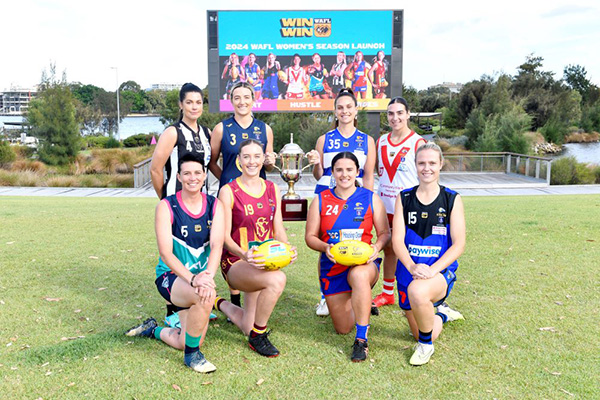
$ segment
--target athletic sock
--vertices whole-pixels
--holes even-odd
[[[419,337],[418,341],[421,343],[426,344],[432,344],[432,331],[427,332],[423,332],[419,330]]]
[[[389,280],[384,278],[382,293],[384,293],[388,295],[393,295],[394,293],[395,279],[393,279]]]
[[[156,327],[153,331],[154,338],[158,340],[161,340],[160,335],[161,331],[165,328],[161,327]]]
[[[217,296],[215,299],[215,308],[219,311],[221,311],[220,307],[222,302],[226,300],[225,299],[221,297]]]
[[[199,336],[195,337],[190,335],[186,332],[185,341],[185,351],[184,349],[185,354],[189,354],[198,351],[200,342],[201,336]]]
[[[267,326],[258,326],[256,323],[255,325],[254,323],[253,328],[250,333],[250,337],[254,338],[255,337],[257,336],[265,333],[267,329]]]
[[[356,328],[356,339],[361,339],[367,341],[367,336],[370,325],[360,325],[357,323],[355,324]]]
[[[238,294],[231,294],[230,300],[231,298],[231,303],[239,307],[241,307],[241,296],[238,292]]]
[[[435,315],[439,316],[441,319],[443,324],[445,324],[447,321],[447,316],[445,314],[438,312],[437,311]]]
[[[321,293],[321,300],[325,300],[325,297],[322,291]]]

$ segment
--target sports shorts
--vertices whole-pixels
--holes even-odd
[[[176,279],[178,278],[177,275],[170,271],[167,271],[160,276],[155,280],[155,284],[159,292],[164,299],[168,302],[172,304],[172,309],[176,312],[182,310],[188,309],[190,307],[181,307],[177,306],[172,302],[171,297],[172,287]]]
[[[348,273],[352,267],[344,266],[340,264],[334,263],[328,259],[324,254],[320,261],[320,266],[319,277],[321,289],[324,296],[329,296],[353,291],[348,282]],[[381,258],[377,258],[374,262],[378,270],[380,269]]]
[[[434,305],[436,307],[444,302],[449,295],[451,291],[456,280],[456,276],[454,272],[447,268],[440,272],[445,279],[447,284],[447,289],[445,294],[443,298],[435,302]],[[408,296],[408,287],[412,281],[406,286],[402,285],[398,281],[398,287],[399,307],[404,310],[411,310],[411,308]],[[404,268],[400,263],[398,267]]]

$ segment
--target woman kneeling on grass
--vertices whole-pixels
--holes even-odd
[[[359,171],[359,163],[356,156],[349,152],[341,152],[333,158],[331,166],[335,187],[321,192],[310,205],[307,221],[305,239],[309,248],[321,252],[319,277],[322,291],[325,297],[336,333],[347,334],[356,326],[356,335],[351,358],[353,362],[365,361],[368,354],[367,335],[371,310],[371,289],[378,280],[380,259],[375,261],[380,251],[390,239],[389,226],[383,203],[379,197],[369,190],[358,186],[356,181]],[[371,245],[375,251],[366,264],[348,267],[336,263],[330,251],[334,244],[347,239],[360,240]],[[373,225],[377,233],[377,240],[375,244],[371,244]]]
[[[129,330],[126,335],[156,338],[177,349],[184,349],[184,363],[195,371],[203,373],[212,372],[217,368],[206,360],[199,348],[203,341],[208,327],[209,317],[216,296],[214,276],[218,269],[224,241],[224,213],[222,204],[214,197],[201,192],[206,176],[205,167],[202,160],[193,154],[187,154],[180,159],[177,177],[182,185],[182,190],[162,200],[156,208],[155,228],[160,256],[156,271],[156,285],[160,294],[169,302],[178,308],[182,329],[157,327],[156,319],[150,318],[140,325]]]
[[[265,241],[272,239],[287,243],[288,239],[283,225],[279,188],[271,182],[261,178],[260,173],[265,160],[265,154],[262,143],[253,139],[247,139],[240,144],[237,162],[242,172],[241,176],[222,187],[219,196],[224,205],[225,247],[221,263],[222,271],[230,287],[244,292],[244,307],[242,308],[218,297],[215,302],[217,308],[225,314],[248,338],[250,348],[261,355],[268,357],[275,357],[279,355],[279,351],[268,339],[267,323],[286,285],[286,275],[281,270],[269,271],[264,269],[264,264],[261,260],[262,255],[255,252],[256,246]],[[296,249],[292,246],[292,263],[297,257]]]
[[[400,306],[405,312],[412,334],[418,341],[414,353],[409,361],[411,365],[422,365],[427,363],[434,352],[433,341],[441,334],[443,323],[453,320],[452,315],[434,311],[434,307],[440,305],[448,297],[456,279],[457,260],[464,250],[465,244],[465,223],[463,203],[458,193],[439,185],[439,176],[443,163],[442,151],[436,143],[426,143],[416,150],[416,165],[419,184],[411,189],[403,190],[397,198],[393,223],[393,248],[399,260],[397,271],[398,290]]]

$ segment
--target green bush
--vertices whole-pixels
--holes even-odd
[[[19,158],[23,158],[27,159],[31,158],[34,154],[35,153],[35,149],[34,148],[22,145],[18,145],[16,146],[12,146],[13,149],[18,159]]]
[[[145,146],[150,145],[153,136],[152,134],[148,134],[140,133],[141,134],[134,135],[124,139],[123,144],[124,147],[141,147]]]
[[[591,184],[600,182],[600,167],[596,166],[588,166],[587,164],[577,162],[575,156],[570,156],[557,159],[552,162],[551,177],[551,184],[556,185],[583,184]]]
[[[0,141],[0,167],[8,165],[10,163],[16,159],[16,155],[15,152],[7,141]]]
[[[545,137],[546,141],[557,144],[563,144],[565,135],[567,132],[567,127],[562,122],[555,118],[550,118],[546,123],[540,130]]]
[[[109,149],[110,148],[117,148],[121,147],[121,145],[120,141],[119,141],[113,137],[110,137],[105,144],[104,147],[105,148]]]
[[[87,148],[105,148],[107,143],[110,138],[106,136],[90,136],[85,139],[86,140]]]

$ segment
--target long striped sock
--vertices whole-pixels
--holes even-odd
[[[436,312],[435,315],[439,316],[441,319],[443,324],[445,324],[447,322],[447,318],[448,318],[445,314],[438,312]]]
[[[221,311],[220,306],[223,301],[225,301],[225,299],[221,297],[217,296],[216,296],[214,305],[217,310],[220,311]]]
[[[370,325],[360,325],[357,323],[355,324],[356,328],[356,339],[361,339],[367,341],[367,336]]]
[[[419,330],[419,337],[418,341],[421,343],[426,344],[432,344],[432,331],[427,332],[423,332]]]
[[[393,295],[394,293],[395,279],[393,279],[389,280],[384,278],[383,287],[382,292],[388,295]]]
[[[258,326],[256,323],[255,325],[254,323],[253,328],[250,333],[250,337],[254,338],[255,337],[257,336],[265,333],[267,329],[267,326]]]
[[[189,354],[198,351],[200,342],[201,336],[199,336],[195,337],[190,335],[186,332],[185,341],[185,351],[184,349],[185,354]]]

